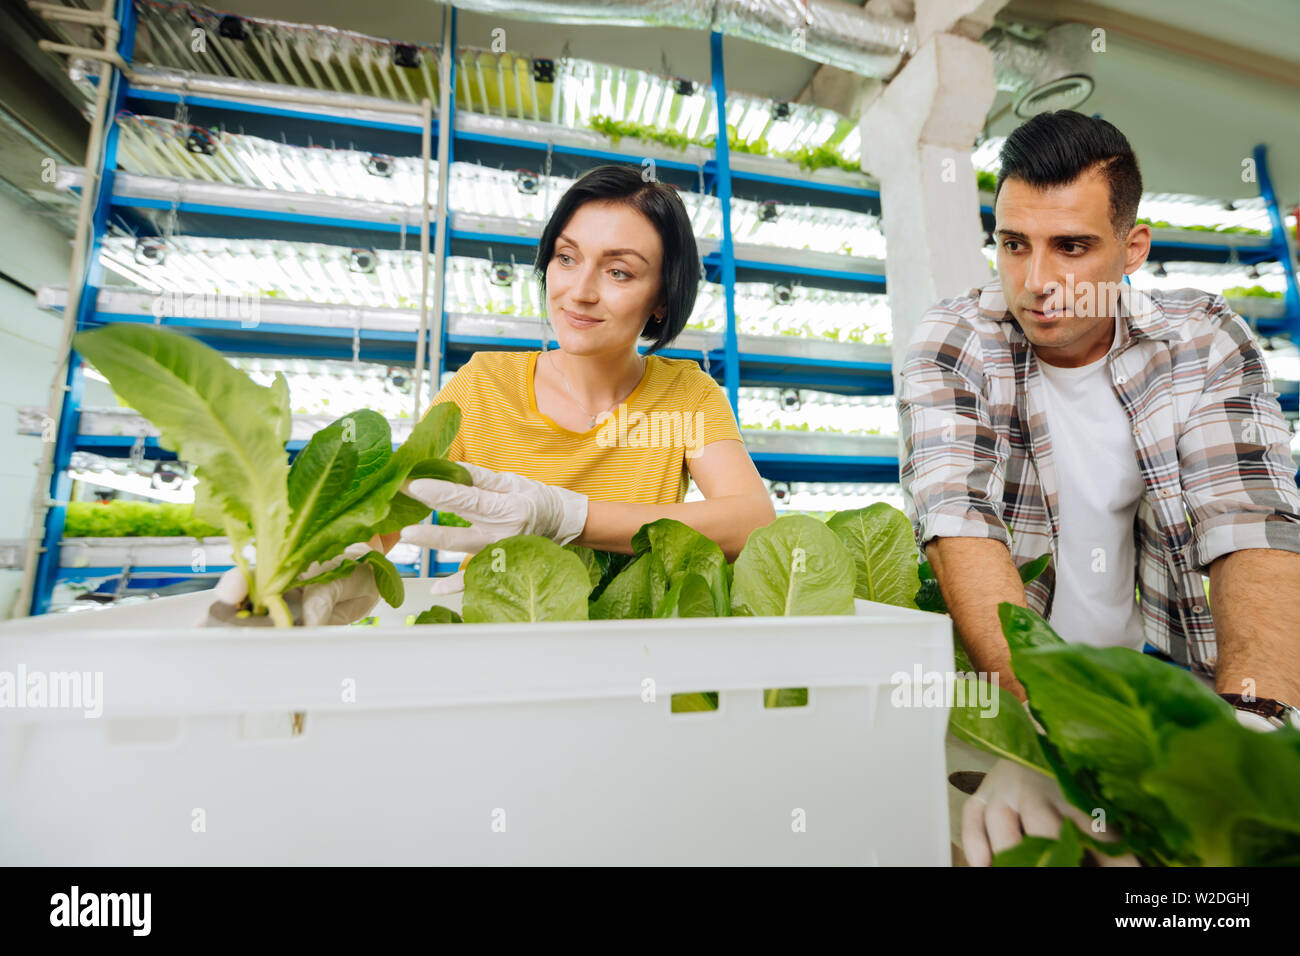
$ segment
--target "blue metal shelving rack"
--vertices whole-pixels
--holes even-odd
[[[676,178],[718,195],[723,211],[723,240],[703,260],[706,278],[724,286],[727,324],[723,347],[705,355],[668,348],[664,355],[705,361],[724,386],[735,411],[741,383],[820,388],[867,394],[888,394],[892,388],[888,362],[831,362],[741,352],[736,332],[734,286],[738,276],[798,278],[819,284],[883,291],[884,275],[738,259],[730,236],[730,198],[734,193],[767,197],[776,193],[816,204],[879,208],[879,193],[872,189],[800,179],[797,174],[778,176],[732,170],[725,135],[719,135],[714,155],[702,171],[692,163],[655,159],[662,178]],[[92,224],[93,247],[77,319],[78,330],[109,322],[154,320],[95,309],[102,273],[97,257],[112,218],[152,231],[141,212],[170,210],[186,221],[184,231],[241,237],[292,238],[335,236],[340,244],[360,233],[371,246],[395,245],[403,227],[394,224],[312,216],[288,212],[119,196],[113,188],[119,130],[111,124],[99,168],[104,180]],[[302,145],[344,135],[377,152],[399,155],[418,153],[421,125],[348,117],[299,108],[140,88],[119,77],[112,99],[113,115],[124,109],[161,116],[183,104],[193,122],[211,125],[236,123],[248,133],[272,130],[286,142]],[[267,324],[241,330],[216,320],[164,315],[161,324],[185,330],[218,350],[323,358],[408,362],[415,352],[416,333]],[[59,568],[59,545],[63,532],[71,483],[67,472],[74,449],[126,456],[135,440],[78,435],[83,366],[74,353],[57,441],[49,510],[32,603],[32,614],[47,611],[56,580],[110,573],[112,568]],[[523,156],[557,155],[578,166],[612,162],[640,163],[636,155],[615,149],[597,150],[455,129],[456,59],[452,60],[450,115],[434,117],[433,139],[452,129],[448,161],[486,149]],[[767,476],[786,480],[897,481],[898,462],[890,457],[758,454],[753,457]],[[526,249],[530,258],[537,241],[526,237],[457,230],[445,197],[438,197],[434,229],[447,229],[449,254],[482,254],[484,247]],[[443,312],[437,374],[458,367],[477,346],[536,348],[540,341],[450,339],[444,303],[433,304]],[[725,118],[726,94],[721,33],[711,36],[711,80],[718,115]],[[133,62],[136,15],[132,0],[119,0],[117,9],[122,31],[118,52],[127,63]],[[147,459],[172,457],[149,438],[141,451]],[[132,574],[157,575],[186,570],[179,567],[140,567]],[[456,17],[453,9],[446,48],[456,50]],[[289,443],[291,455],[303,443]]]
[[[742,351],[736,328],[734,285],[739,279],[796,280],[827,287],[884,291],[885,275],[739,258],[730,231],[730,199],[737,195],[879,212],[881,195],[873,188],[800,176],[792,165],[787,176],[733,167],[725,133],[726,92],[721,33],[713,33],[710,44],[712,89],[720,122],[714,154],[701,169],[692,163],[655,159],[662,178],[718,195],[723,213],[723,238],[703,259],[706,278],[724,287],[727,323],[722,346],[706,354],[668,349],[664,355],[702,360],[723,385],[735,411],[741,384],[813,388],[860,394],[891,394],[892,383],[889,362],[831,361]],[[95,309],[103,272],[97,258],[111,218],[150,228],[137,210],[172,210],[206,234],[272,238],[333,237],[341,245],[360,234],[369,245],[394,247],[404,238],[399,225],[265,210],[131,198],[114,193],[118,128],[110,123],[98,169],[103,184],[92,222],[92,245],[76,322],[78,330],[107,322],[154,320]],[[183,105],[193,120],[207,125],[234,124],[255,136],[267,132],[297,146],[334,138],[354,139],[372,151],[395,155],[419,154],[420,122],[390,122],[301,108],[139,88],[121,78],[112,98],[113,115],[124,109],[159,115]],[[166,316],[162,324],[184,329],[216,349],[264,354],[406,363],[414,357],[418,333],[263,323],[255,329],[241,329],[213,320]],[[88,569],[59,569],[59,549],[70,491],[68,468],[74,449],[126,456],[134,440],[78,436],[83,377],[80,359],[74,353],[56,446],[51,499],[31,607],[32,614],[47,611],[56,580],[87,577]],[[449,160],[509,156],[554,159],[582,168],[605,162],[640,163],[637,154],[456,129],[455,98],[457,61],[452,58],[450,113],[433,118],[432,141],[450,132]],[[899,476],[896,456],[797,455],[754,452],[755,463],[767,478],[790,481],[896,482]],[[487,247],[533,253],[535,238],[458,229],[445,196],[438,196],[432,229],[446,230],[448,254],[483,255]],[[1255,150],[1261,191],[1269,205],[1274,233],[1268,241],[1236,248],[1239,262],[1288,261],[1291,256],[1262,148]],[[442,313],[438,368],[431,371],[434,392],[442,372],[459,367],[477,347],[538,348],[539,340],[451,338],[443,302],[432,305]],[[1156,246],[1170,260],[1227,261],[1235,254],[1226,243],[1168,241]],[[1293,271],[1288,270],[1287,315],[1260,331],[1300,333],[1300,299]],[[133,0],[118,0],[117,10],[122,29],[118,53],[131,64],[137,23]],[[456,50],[456,16],[454,8],[443,49]],[[143,444],[145,457],[169,457],[152,438]],[[133,568],[133,574],[164,575],[186,568]],[[987,224],[993,209],[982,205]]]

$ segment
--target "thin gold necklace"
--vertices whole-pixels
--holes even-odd
[[[577,398],[565,374],[559,365],[557,360],[552,360],[572,400],[583,412],[589,416],[589,423],[588,428],[594,428],[596,424],[596,415],[591,413]],[[641,355],[642,367],[641,374],[638,378],[638,383],[644,375],[645,367],[645,357]],[[602,413],[615,407],[620,403],[616,401],[609,408],[603,409]],[[557,354],[555,351],[550,354]]]

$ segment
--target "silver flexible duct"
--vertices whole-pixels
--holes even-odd
[[[1025,40],[997,28],[989,31],[983,39],[993,55],[995,82],[998,89],[1015,93],[1016,114],[1026,116],[1045,108],[1075,107],[1091,94],[1091,30],[1082,24],[1063,24],[1047,31],[1037,40]],[[1027,99],[1041,97],[1042,103],[1027,104]]]
[[[915,51],[915,28],[904,20],[876,15],[841,0],[608,0],[457,0],[456,7],[495,16],[544,22],[578,24],[616,23],[623,26],[650,26],[700,30],[712,30],[802,55],[807,58],[866,76],[885,78],[896,72],[905,56]]]

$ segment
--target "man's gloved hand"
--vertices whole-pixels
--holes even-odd
[[[380,597],[374,582],[373,569],[366,563],[345,577],[322,583],[289,589],[284,596],[295,623],[306,626],[349,624],[367,615],[376,606]],[[271,626],[271,617],[239,618],[236,612],[248,596],[247,583],[241,570],[237,565],[223,573],[213,590],[216,600],[202,624],[209,626]],[[312,562],[303,577],[310,577],[338,566],[344,558],[357,559],[372,548],[367,542],[349,545],[342,554],[324,563]]]
[[[1058,837],[1063,817],[1068,816],[1086,833],[1091,831],[1092,819],[1067,802],[1055,779],[1010,760],[1000,758],[978,788],[965,802],[962,808],[962,847],[970,866],[990,866],[994,854],[1019,843],[1024,836]],[[1096,861],[1103,866],[1138,865],[1138,861],[1129,853],[1114,858],[1095,852]],[[1115,839],[1114,835],[1099,832],[1096,839],[1109,842]]]
[[[403,527],[401,540],[429,549],[475,553],[504,538],[524,533],[546,537],[561,545],[569,543],[580,536],[586,524],[589,500],[588,496],[507,472],[501,472],[461,462],[473,479],[473,487],[436,479],[421,478],[407,481],[401,491],[435,510],[452,512],[470,522],[473,527],[460,527],[419,524]]]

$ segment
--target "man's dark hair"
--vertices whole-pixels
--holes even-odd
[[[553,256],[557,238],[579,207],[591,201],[624,203],[642,213],[652,224],[660,236],[663,248],[661,276],[665,313],[661,321],[649,315],[640,337],[654,340],[646,351],[655,352],[671,343],[684,328],[693,310],[698,290],[700,265],[696,242],[687,210],[674,188],[669,185],[643,180],[640,167],[605,165],[593,169],[576,181],[561,197],[542,233],[534,267],[545,291],[547,265]]]
[[[1135,223],[1143,183],[1136,157],[1127,138],[1112,123],[1068,109],[1037,114],[1014,130],[1003,144],[1000,153],[1001,168],[997,177],[995,199],[1006,179],[1013,178],[1039,188],[1067,185],[1094,167],[1099,168],[1109,187],[1110,199],[1110,218],[1117,235],[1124,236]]]

